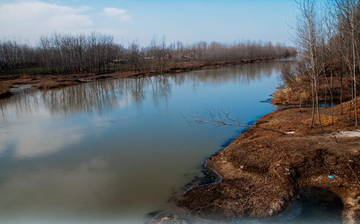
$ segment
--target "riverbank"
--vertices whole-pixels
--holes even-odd
[[[10,95],[11,95],[9,85],[6,83],[0,83],[0,98],[2,97],[6,97]]]
[[[89,82],[97,80],[102,80],[124,78],[130,78],[149,77],[164,74],[173,74],[186,72],[195,70],[210,69],[223,67],[236,65],[258,63],[274,60],[279,58],[262,58],[258,59],[246,59],[233,61],[211,62],[180,62],[173,66],[169,66],[160,71],[137,72],[133,71],[120,72],[116,72],[105,74],[97,74],[93,73],[65,75],[28,75],[1,77],[1,82],[5,90],[0,92],[0,96],[8,96],[11,90],[15,90],[23,85],[29,85],[33,88],[42,90],[55,89]]]
[[[335,125],[331,126],[331,109],[322,108],[324,132],[319,128],[310,128],[311,108],[301,109],[293,108],[274,112],[264,116],[257,121],[254,125],[283,131],[289,134],[283,135],[275,132],[253,127],[243,133],[225,149],[215,154],[207,160],[207,166],[222,175],[222,182],[211,186],[206,186],[190,190],[177,200],[176,205],[186,210],[196,217],[212,220],[231,219],[243,217],[268,217],[278,214],[283,211],[299,191],[309,186],[315,186],[329,189],[341,197],[344,204],[343,218],[345,223],[360,223],[360,131],[356,130],[348,125],[349,115],[340,113],[340,104],[335,109]]]

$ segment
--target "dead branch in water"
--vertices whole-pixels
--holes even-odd
[[[227,126],[246,127],[250,128],[252,127],[274,132],[284,135],[287,135],[288,133],[278,130],[257,125],[242,124],[239,120],[231,116],[229,109],[225,111],[221,108],[221,112],[217,112],[213,109],[209,110],[207,110],[206,115],[208,115],[209,119],[208,119],[201,117],[197,114],[192,115],[190,120],[189,118],[184,117],[188,122],[191,125],[195,123],[196,124],[212,124],[216,127]]]

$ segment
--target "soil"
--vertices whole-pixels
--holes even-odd
[[[28,75],[26,74],[17,76],[5,75],[0,76],[0,96],[4,97],[9,95],[11,89],[16,88],[22,85],[30,85],[34,88],[44,90],[59,88],[89,82],[96,80],[114,79],[121,78],[133,78],[146,77],[164,74],[172,74],[185,72],[194,70],[209,69],[235,65],[264,62],[276,59],[277,58],[262,58],[260,59],[256,59],[250,60],[246,59],[234,61],[212,62],[180,62],[158,71],[137,72],[133,71],[117,72],[102,74],[89,73],[83,74],[59,75]]]
[[[340,104],[335,109],[334,126],[332,125],[331,112],[330,108],[322,108],[324,132],[318,127],[310,128],[311,108],[299,109],[292,108],[274,112],[264,116],[257,121],[254,125],[287,132],[286,135],[271,131],[253,127],[242,134],[226,148],[211,157],[207,161],[207,167],[217,172],[222,178],[221,182],[213,185],[196,188],[186,192],[183,196],[176,201],[176,205],[183,208],[196,217],[209,220],[232,219],[243,217],[267,217],[275,215],[283,211],[300,190],[310,186],[315,186],[329,189],[341,197],[344,205],[343,218],[345,223],[360,223],[360,139],[359,135],[338,133],[357,133],[349,122],[349,115],[340,115]]]

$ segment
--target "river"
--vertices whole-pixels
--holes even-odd
[[[230,140],[238,135],[243,129],[235,127],[215,127],[211,125],[191,125],[187,122],[194,114],[205,115],[210,110],[220,111],[227,110],[245,124],[277,109],[269,103],[264,103],[279,84],[279,75],[282,61],[260,63],[191,72],[181,74],[131,79],[122,79],[93,82],[49,91],[21,90],[11,97],[0,101],[0,223],[145,223],[149,218],[146,214],[157,211],[181,213],[173,204],[173,200],[184,192],[186,184],[202,174],[202,165],[207,158],[223,148]]]

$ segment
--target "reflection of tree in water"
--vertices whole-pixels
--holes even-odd
[[[4,118],[6,118],[6,113],[10,115],[15,113],[19,116],[24,115],[28,115],[38,113],[45,109],[51,114],[69,114],[86,111],[87,112],[91,112],[95,110],[100,112],[111,107],[117,107],[118,103],[115,91],[115,83],[107,82],[95,82],[87,84],[74,86],[61,89],[48,91],[43,91],[25,90],[16,94],[12,97],[0,101],[0,108],[3,114]]]
[[[51,114],[55,114],[60,113],[69,114],[84,111],[89,112],[96,111],[101,112],[112,107],[118,107],[118,103],[117,98],[115,91],[116,87],[114,82],[93,82],[85,85],[79,85],[71,87],[53,91],[47,91],[42,93],[41,96],[45,106],[50,112]]]
[[[163,75],[158,76],[141,78],[131,79],[123,79],[113,80],[112,82],[118,83],[117,87],[118,87],[121,94],[126,96],[133,101],[138,104],[142,104],[144,100],[145,100],[147,96],[151,96],[153,101],[155,105],[159,105],[160,99],[163,99],[166,103],[170,97],[171,93],[171,84],[169,78]],[[149,90],[150,94],[147,94]]]
[[[219,84],[226,83],[230,82],[237,83],[249,84],[254,81],[258,81],[264,78],[270,77],[274,73],[281,73],[281,63],[291,63],[289,62],[267,62],[265,63],[251,64],[247,64],[239,66],[234,66],[216,69],[195,71],[195,72],[186,73],[186,75],[179,75],[173,77],[175,84],[180,85],[187,82],[192,82],[196,84],[207,82],[213,84]],[[197,75],[188,75],[194,73]]]
[[[159,105],[161,101],[167,103],[170,98],[172,91],[172,84],[180,86],[185,84],[189,84],[193,86],[194,90],[202,83],[212,84],[220,86],[226,83],[238,83],[249,84],[254,81],[257,81],[270,76],[274,73],[280,73],[281,69],[281,64],[286,62],[266,62],[268,63],[251,64],[208,70],[193,71],[188,73],[172,75],[162,75],[151,77],[142,78],[110,80],[79,85],[56,90],[42,92],[34,91],[25,91],[10,98],[6,99],[0,100],[0,110],[5,118],[7,112],[20,116],[24,114],[32,114],[44,108],[51,114],[71,114],[79,112],[102,112],[112,108],[122,107],[134,103],[140,105],[150,96],[155,106]]]
[[[172,92],[172,88],[171,83],[169,78],[163,75],[159,75],[161,76],[156,76],[151,78],[151,85],[152,95],[153,101],[155,105],[159,105],[159,99],[165,99],[163,100],[167,103],[170,97]]]
[[[19,116],[26,114],[34,114],[39,112],[39,110],[45,108],[51,114],[71,114],[79,112],[102,112],[112,108],[116,108],[126,106],[131,103],[142,104],[147,95],[147,91],[151,91],[151,96],[155,105],[159,105],[159,99],[169,100],[171,92],[171,85],[168,78],[164,76],[158,76],[149,78],[125,79],[111,80],[99,82],[93,82],[86,84],[73,86],[61,89],[41,92],[37,91],[29,90],[22,91],[10,98],[1,100],[0,105],[1,114],[5,119],[7,113],[12,114],[16,114]]]
[[[9,98],[1,99],[0,102],[1,117],[5,119],[7,114],[15,115],[20,118],[23,114],[31,114],[36,113],[38,112],[39,104],[39,100],[36,96],[35,98],[36,92],[31,90],[25,90],[27,91],[22,91],[15,95]]]

